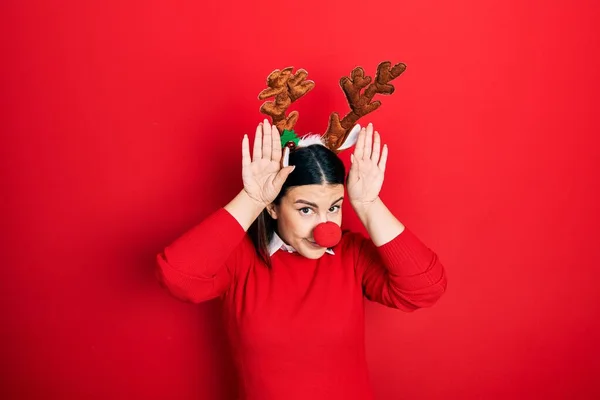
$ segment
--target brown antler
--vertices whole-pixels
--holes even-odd
[[[267,81],[268,88],[262,90],[258,97],[261,101],[262,100],[275,96],[275,100],[266,102],[261,105],[260,111],[272,118],[272,123],[277,126],[280,133],[284,130],[292,130],[298,118],[298,111],[293,111],[288,116],[284,115],[286,111],[292,103],[314,88],[315,83],[310,80],[306,80],[307,75],[307,71],[303,69],[299,69],[294,75],[292,72],[293,67],[288,67],[282,70],[275,70],[268,76]]]
[[[405,63],[399,63],[391,67],[391,62],[385,61],[378,65],[375,81],[371,83],[371,77],[364,75],[364,70],[360,67],[354,68],[351,74],[351,78],[347,77],[341,77],[340,84],[350,105],[351,111],[341,121],[339,115],[335,112],[331,114],[326,132],[323,136],[323,140],[329,148],[335,151],[343,144],[351,130],[359,119],[369,113],[375,110],[381,105],[380,101],[371,102],[372,98],[377,94],[391,95],[395,89],[389,82],[397,77],[405,71],[406,67]],[[366,87],[362,95],[361,90]]]

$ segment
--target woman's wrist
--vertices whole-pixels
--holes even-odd
[[[245,231],[247,231],[254,221],[262,212],[265,209],[266,205],[259,202],[250,197],[244,189],[242,189],[239,194],[224,207],[238,222],[242,226]]]
[[[370,237],[376,246],[380,246],[390,241],[404,231],[405,227],[391,212],[379,197],[370,204],[354,205],[353,206],[361,222],[365,227]]]
[[[360,220],[365,226],[368,222],[369,212],[373,207],[377,203],[382,201],[378,196],[376,199],[372,201],[367,203],[363,202],[351,202],[352,207]]]

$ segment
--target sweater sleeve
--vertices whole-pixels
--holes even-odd
[[[365,297],[386,306],[409,312],[435,304],[445,291],[447,286],[447,282],[445,270],[437,255],[430,249],[412,232],[405,227],[405,231],[389,242],[377,248],[370,239],[359,236],[358,241],[358,254],[356,266],[361,280]]]
[[[225,293],[231,284],[236,268],[242,263],[252,262],[244,245],[245,231],[227,210],[220,208],[174,241],[156,256],[156,275],[162,286],[167,288],[171,294],[182,300],[197,303],[216,298]]]

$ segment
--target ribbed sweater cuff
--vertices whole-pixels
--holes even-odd
[[[434,260],[435,255],[412,231],[405,227],[404,231],[391,241],[383,245],[378,248],[381,255],[391,274],[400,277],[409,277],[421,274],[428,271],[431,267]]]
[[[191,273],[196,271],[185,271],[198,264],[206,264],[207,258],[210,258],[214,261],[225,261],[227,258],[240,243],[246,233],[242,227],[232,215],[225,208],[220,208],[211,214],[198,224],[186,232],[165,249],[165,255],[170,265],[182,271]],[[217,264],[209,266],[217,269],[221,266]],[[205,274],[209,275],[214,271],[203,271]]]

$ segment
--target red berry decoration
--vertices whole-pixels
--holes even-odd
[[[342,232],[340,227],[336,223],[328,221],[320,224],[316,226],[313,233],[314,239],[317,244],[322,247],[329,248],[335,246],[340,240],[342,236]]]

